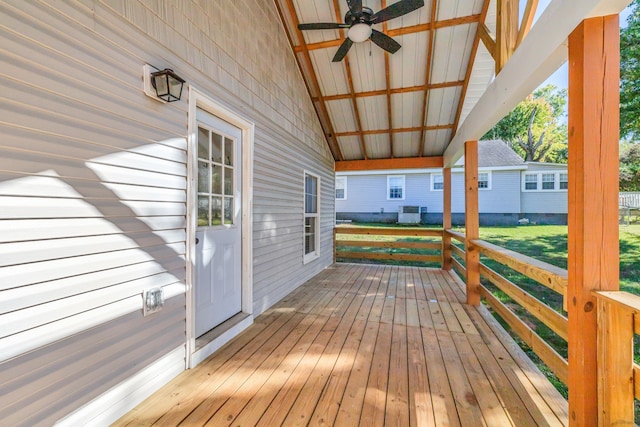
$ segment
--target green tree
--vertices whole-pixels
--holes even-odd
[[[620,191],[640,191],[640,144],[622,144],[620,148],[620,171],[619,180]]]
[[[567,128],[562,119],[564,115],[564,110],[567,100],[567,89],[560,89],[553,85],[547,85],[537,90],[520,103],[488,132],[484,135],[482,139],[500,139],[505,141],[526,160],[539,161],[561,162],[565,163],[567,159]]]
[[[621,136],[631,139],[636,139],[640,137],[640,25],[640,0],[634,0],[631,5],[632,10],[627,19],[627,27],[622,29],[620,33],[620,52],[621,56],[620,71],[621,90],[620,95],[620,126]]]

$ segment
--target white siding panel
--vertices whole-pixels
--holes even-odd
[[[318,82],[321,88],[322,93],[326,96],[349,93],[348,81],[343,63],[333,63],[332,59],[338,49],[338,48],[319,49],[310,51],[309,54],[318,78]]]
[[[373,159],[380,158],[386,158],[390,157],[391,151],[390,142],[390,138],[389,134],[375,134],[371,135],[364,135],[365,144],[369,158]]]
[[[352,79],[355,92],[361,92],[379,90],[386,88],[386,81],[384,55],[384,51],[371,42],[359,43],[353,45],[350,50],[348,56]]]
[[[344,159],[345,160],[355,160],[363,158],[363,154],[361,149],[359,137],[355,136],[345,136],[337,138],[338,139]]]
[[[391,95],[391,106],[393,113],[393,128],[408,128],[421,126],[424,96],[423,92],[408,92]]]
[[[334,132],[343,132],[356,131],[355,124],[356,122],[352,102],[349,98],[349,100],[335,100],[326,103],[328,111],[332,121]]]
[[[425,76],[427,53],[428,37],[424,37],[424,34],[415,33],[395,37],[395,40],[402,45],[401,49],[393,55],[389,55],[391,88],[416,86],[425,84]]]
[[[566,214],[568,211],[568,199],[566,191],[557,191],[549,192],[539,191],[535,192],[522,192],[522,213],[561,213]]]
[[[371,130],[386,128],[388,124],[388,120],[387,99],[386,94],[382,96],[364,97],[356,99],[362,125],[364,129],[373,129]]]
[[[394,155],[397,157],[409,157],[416,156],[419,151],[419,146],[420,132],[401,132],[394,134]]]
[[[444,130],[430,131],[425,131],[425,142],[424,151],[423,155],[428,156],[437,156],[442,153],[444,148],[450,139],[451,130],[445,129]]]
[[[458,100],[460,95],[461,89],[460,87],[452,87],[454,88],[434,89],[430,90],[427,102],[428,106],[426,122],[428,127],[429,126],[453,124],[455,120],[455,116],[457,111]]]

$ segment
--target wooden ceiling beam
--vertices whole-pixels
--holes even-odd
[[[466,71],[465,77],[456,113],[453,129],[452,140],[455,136],[460,122],[463,107],[471,76],[481,37],[480,24],[484,24],[488,11],[490,0],[484,0],[480,16],[481,16],[473,43],[468,65]]]
[[[495,39],[493,35],[491,35],[490,31],[483,21],[482,23],[478,23],[478,29],[480,38],[484,45],[495,61],[497,61],[496,47],[496,43]]]
[[[348,83],[349,91],[349,97],[351,100],[353,111],[356,123],[356,129],[360,131],[362,130],[362,126],[354,88],[352,75],[348,56],[345,56],[342,61],[343,65],[344,65]],[[368,159],[367,151],[363,134],[360,132],[359,137],[361,152],[365,160]],[[336,16],[336,22],[340,22],[341,18],[340,7],[337,0],[333,0],[334,9]],[[344,29],[339,29],[340,35],[341,43],[345,41],[344,33]]]
[[[364,171],[375,170],[398,169],[410,169],[441,168],[443,165],[443,158],[439,156],[437,157],[416,157],[404,158],[382,159],[359,160],[345,161],[339,161],[335,162],[335,172]]]
[[[429,85],[434,47],[435,25],[437,14],[437,0],[432,0],[431,18],[430,20],[431,26],[429,31],[425,77],[424,81],[425,85]],[[422,104],[421,125],[425,126],[427,110],[427,104],[429,91],[425,91]],[[421,132],[419,142],[419,149],[418,156],[423,156],[426,136],[424,128]]]
[[[408,87],[385,89],[372,91],[360,92],[355,92],[355,97],[358,98],[376,96],[382,96],[387,94],[388,91],[390,95],[396,94],[421,91],[436,89],[441,89],[462,86],[464,83],[463,79],[458,81],[454,81]],[[325,96],[323,98],[325,102],[339,100],[343,100],[351,98],[351,93],[344,93],[346,94],[341,94]],[[317,102],[317,96],[311,99]]]
[[[480,21],[481,14],[476,14],[463,17],[454,18],[435,22],[433,26],[436,30],[437,29],[460,25],[472,24]],[[431,29],[431,24],[427,23],[401,28],[389,30],[385,32],[390,37],[427,31]],[[335,40],[332,40],[315,43],[306,44],[306,49],[310,51],[320,49],[339,46],[341,42],[340,38]],[[303,45],[294,46],[294,52],[300,52],[304,49]]]
[[[302,56],[309,71],[311,82],[307,82],[302,64],[300,64],[300,59],[299,55],[295,54],[296,60],[306,86],[310,97],[314,92],[319,94],[316,102],[313,102],[315,110],[326,137],[329,146],[335,160],[343,160],[343,155],[334,132],[329,114],[321,92],[317,77],[314,70],[310,57],[309,51],[303,47],[307,46],[303,43]],[[293,2],[293,0],[283,0],[286,4],[286,6],[299,40],[304,40],[302,33],[298,28],[299,23]],[[293,41],[286,23],[281,6],[279,1],[275,1],[275,5],[280,18],[290,43],[293,49]],[[313,90],[309,85],[313,85]]]
[[[385,67],[385,81],[386,89],[385,89],[387,108],[387,115],[388,129],[393,129],[393,115],[391,99],[390,65],[389,54],[386,50],[384,53]],[[390,132],[389,137],[390,157],[393,158],[395,157],[394,150],[394,134]],[[386,0],[381,0],[381,10],[387,7]],[[386,20],[383,24],[383,32],[387,33],[388,27]]]
[[[522,41],[526,36],[530,30],[532,26],[534,17],[537,10],[538,4],[538,0],[528,0],[524,11],[523,16],[518,33],[516,44],[516,49]]]
[[[404,128],[388,129],[382,129],[362,131],[358,131],[340,132],[335,134],[336,137],[340,137],[364,135],[369,135],[384,134],[388,133],[392,134],[396,133],[417,132],[431,131],[438,130],[445,130],[452,129],[454,125],[448,124],[441,125],[425,126]]]
[[[519,0],[497,0],[497,28],[496,32],[495,63],[495,69],[496,75],[501,71],[515,51],[518,34],[519,6]]]

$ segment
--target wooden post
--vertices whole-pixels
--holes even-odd
[[[480,254],[478,248],[469,243],[473,240],[479,239],[479,221],[478,198],[478,141],[467,141],[465,144],[465,164],[464,168],[465,174],[465,218],[466,238],[465,242],[466,258],[466,270],[467,280],[466,284],[467,300],[467,304],[474,305],[479,305],[480,301],[480,286],[479,260]]]
[[[598,426],[634,426],[634,390],[633,357],[634,319],[633,311],[627,307],[599,298],[597,302],[599,339],[598,344],[598,387],[599,413]]]
[[[451,210],[451,168],[443,168],[443,225],[442,248],[442,269],[447,271],[451,270],[451,238],[446,231],[452,227]]]
[[[569,130],[568,247],[568,357],[569,421],[571,426],[585,426],[596,425],[598,419],[597,370],[597,312],[592,290],[617,290],[619,285],[618,212],[619,81],[619,30],[618,15],[591,18],[582,22],[569,37],[569,91],[568,126]]]
[[[333,232],[333,261],[334,265],[336,263],[337,255],[337,229],[334,225]]]

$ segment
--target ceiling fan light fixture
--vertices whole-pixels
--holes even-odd
[[[371,26],[365,23],[357,23],[351,27],[348,31],[348,35],[349,39],[356,43],[363,42],[367,40],[371,36],[372,30]]]

